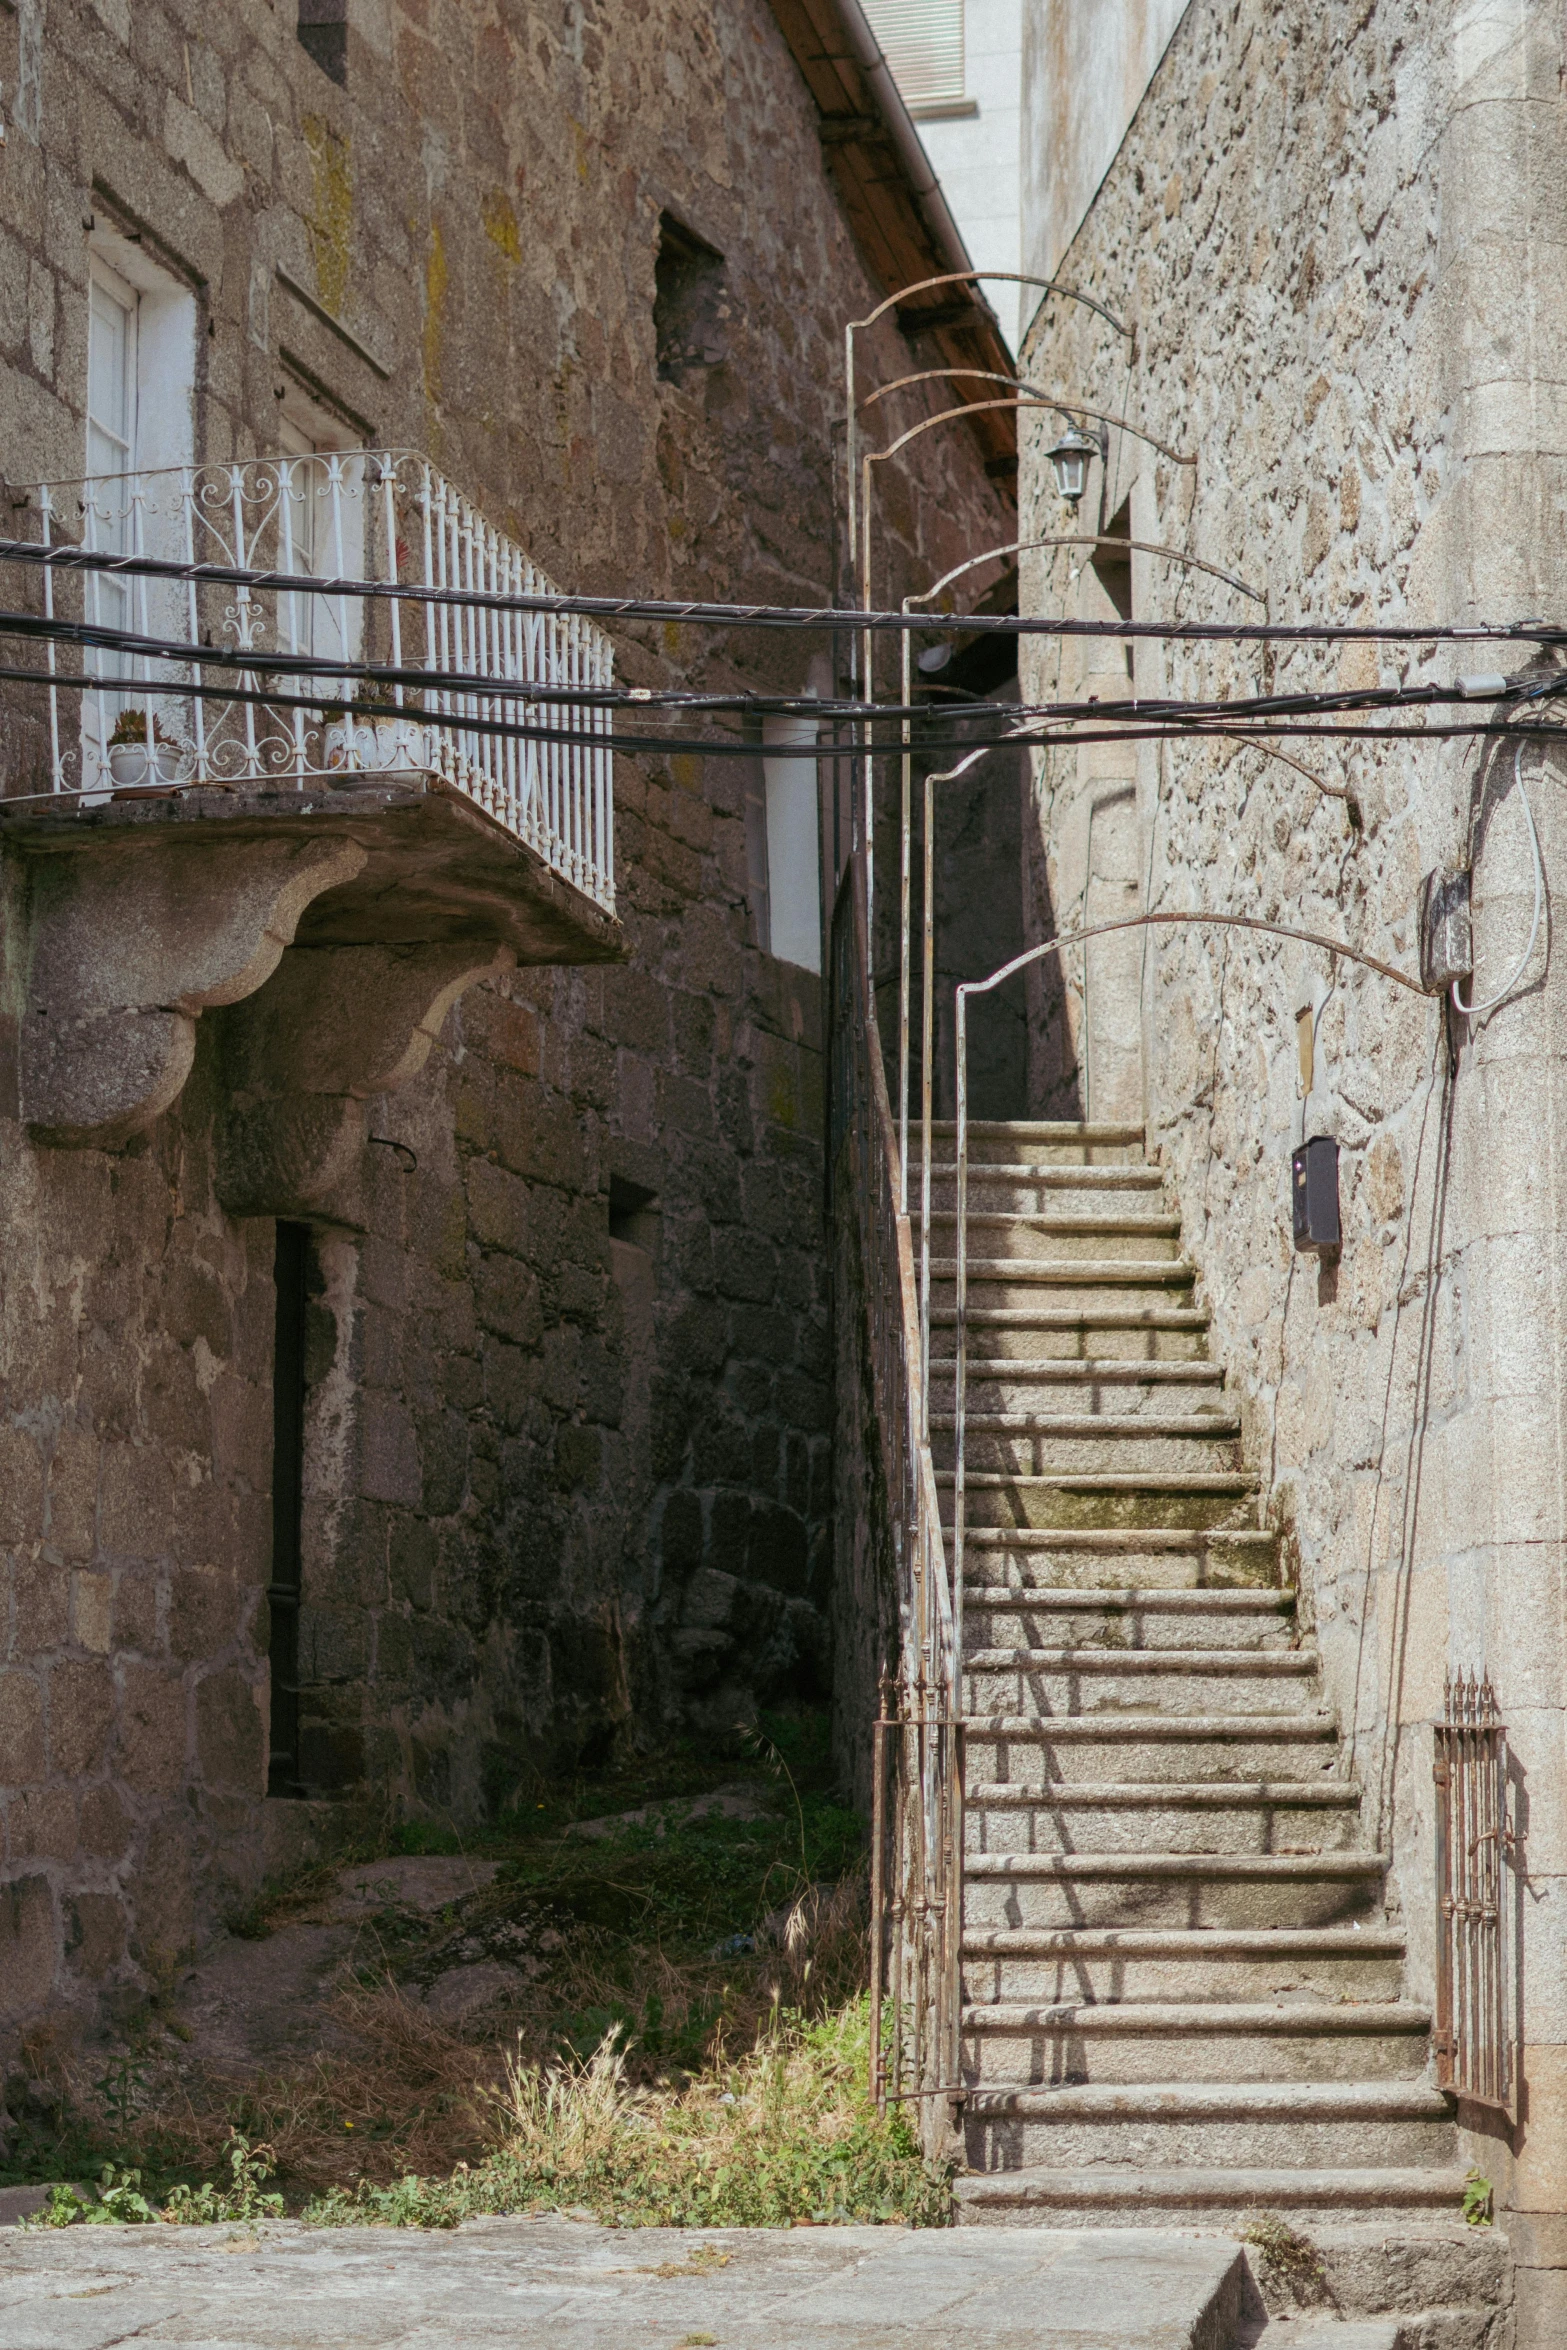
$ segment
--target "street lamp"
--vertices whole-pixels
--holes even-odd
[[[1059,494],[1075,511],[1086,489],[1090,457],[1103,454],[1100,439],[1076,424],[1069,424],[1053,447],[1047,453],[1055,474]]]

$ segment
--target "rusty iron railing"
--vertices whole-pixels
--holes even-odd
[[[1435,1725],[1436,1843],[1438,1902],[1436,2049],[1438,2085],[1462,2099],[1499,2109],[1515,2119],[1517,2071],[1511,2024],[1512,2008],[1504,1865],[1512,1859],[1513,1841],[1508,1815],[1506,1734],[1490,1679],[1448,1678],[1443,1719]]]
[[[840,1306],[860,1313],[869,1378],[875,1525],[881,1572],[896,1598],[895,1658],[882,1680],[873,1756],[871,2084],[879,2104],[914,2103],[921,2140],[932,2153],[948,2149],[962,2105],[959,2068],[962,1817],[960,1675],[953,1602],[924,1409],[918,1300],[910,1220],[900,1203],[899,1142],[867,967],[864,865],[856,855],[840,886],[832,933],[834,1126],[849,1154],[847,1194],[854,1223],[858,1297]]]

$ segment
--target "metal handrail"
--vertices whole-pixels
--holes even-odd
[[[862,1334],[869,1360],[875,1463],[881,1499],[874,1528],[898,1609],[893,1664],[884,1680],[873,1754],[871,2085],[879,2103],[916,2102],[928,2151],[936,2154],[949,2145],[958,2101],[962,1879],[961,1659],[936,1480],[928,1439],[911,1225],[900,1197],[898,1142],[868,967],[864,862],[857,854],[846,870],[833,916],[834,1085],[847,1145]]]

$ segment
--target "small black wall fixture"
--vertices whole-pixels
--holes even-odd
[[[1338,1253],[1341,1243],[1338,1177],[1338,1144],[1331,1136],[1317,1135],[1306,1139],[1292,1154],[1293,1239],[1296,1250],[1327,1256]]]

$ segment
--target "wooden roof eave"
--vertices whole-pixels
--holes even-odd
[[[862,256],[883,295],[973,266],[932,175],[928,189],[919,186],[908,143],[918,140],[884,69],[874,78],[862,60],[876,49],[856,0],[770,0],[773,13],[817,105],[824,156]],[[1013,377],[1015,365],[990,307],[976,290],[948,285],[900,308],[899,324],[917,345],[920,366],[968,367]],[[971,425],[989,473],[1005,493],[1014,491],[1017,445],[1016,413],[991,408]],[[999,396],[994,382],[948,385],[955,403],[973,404]],[[942,314],[942,324],[920,333],[917,321],[921,310]],[[954,319],[951,314],[961,304],[969,314]]]

